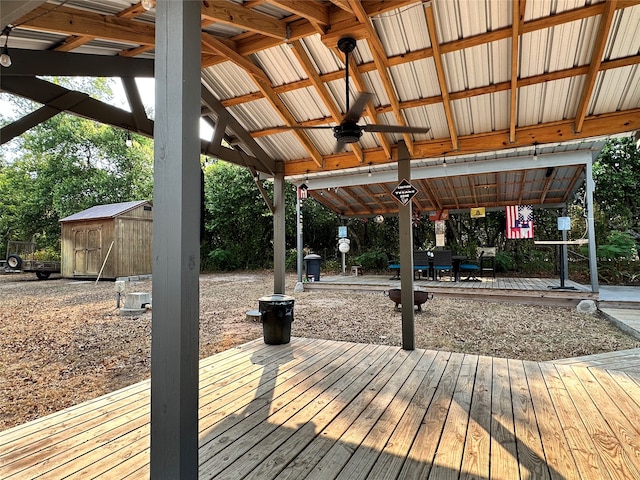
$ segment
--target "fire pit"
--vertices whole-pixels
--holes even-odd
[[[433,298],[433,295],[429,295],[429,293],[425,291],[418,290],[414,290],[414,304],[417,308],[418,311],[422,311],[422,304],[426,303],[428,300]],[[395,303],[395,309],[397,312],[401,303],[401,289],[390,289],[384,293]]]

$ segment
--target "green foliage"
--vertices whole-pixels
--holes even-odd
[[[205,223],[206,237],[202,247],[213,261],[212,267],[216,269],[253,268],[261,268],[270,266],[273,258],[273,221],[272,216],[252,178],[250,173],[247,169],[223,162],[216,162],[204,167],[205,185]],[[265,182],[264,189],[272,192],[272,184]]]
[[[7,238],[18,239],[30,239],[37,235],[39,246],[59,249],[59,219],[95,205],[135,200],[152,199],[152,144],[150,140],[136,137],[132,148],[125,147],[126,134],[119,130],[77,117],[60,114],[41,124],[22,135],[21,155],[10,163],[0,166],[0,183],[3,193],[0,202],[0,242],[5,242]]]
[[[594,196],[596,202],[604,213],[606,223],[609,229],[625,230],[630,229],[638,230],[640,226],[640,196],[638,192],[640,188],[640,153],[636,147],[635,143],[630,137],[608,141],[593,167],[593,175],[596,186]]]
[[[515,262],[513,256],[509,252],[501,251],[497,251],[495,259],[495,268],[497,272],[507,272],[513,270]]]
[[[355,263],[362,266],[365,270],[383,270],[388,267],[388,263],[387,256],[385,252],[381,250],[376,249],[374,250],[367,251],[358,256],[354,259]]]
[[[209,252],[208,256],[210,260],[209,265],[211,269],[224,271],[227,270],[233,270],[237,268],[236,256],[231,251],[223,249],[216,249]]]
[[[52,247],[48,247],[36,250],[33,254],[33,259],[40,261],[60,261],[61,259],[60,251],[56,250]]]
[[[607,243],[598,245],[597,250],[597,257],[603,259],[611,260],[622,259],[630,260],[637,255],[636,247],[636,243],[634,239],[629,233],[617,231],[612,231],[607,238]]]

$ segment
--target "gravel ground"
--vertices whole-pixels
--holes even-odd
[[[151,313],[134,316],[122,316],[116,311],[114,282],[82,282],[59,278],[39,282],[33,274],[0,275],[2,306],[0,313],[0,431],[148,378],[150,373]],[[416,347],[537,361],[542,361],[638,347],[640,343],[618,330],[598,315],[584,315],[567,308],[477,302],[436,297],[427,302],[422,313],[416,315]],[[394,304],[382,294],[326,292],[295,293],[294,321],[292,331],[293,336],[382,344],[401,345],[401,314],[394,311]],[[200,283],[200,358],[262,336],[261,323],[246,319],[246,311],[258,308],[257,298],[274,292],[271,271],[202,275]],[[129,284],[128,292],[151,292],[151,281]],[[292,294],[296,276],[287,276],[287,294]]]

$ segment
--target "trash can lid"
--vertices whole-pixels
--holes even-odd
[[[275,295],[270,295],[261,297],[259,298],[259,302],[282,302],[295,301],[294,297],[286,295],[278,294],[273,294]]]
[[[320,255],[316,254],[309,254],[304,257],[304,260],[317,259],[321,259],[322,257]]]

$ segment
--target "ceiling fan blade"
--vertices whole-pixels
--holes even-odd
[[[366,106],[372,95],[367,92],[361,92],[356,100],[344,117],[343,122],[357,122],[362,115]]]
[[[276,130],[284,130],[282,131],[291,130],[298,130],[321,129],[334,129],[335,127],[327,125],[319,126],[304,126],[294,125],[292,126],[279,126],[271,127],[271,129]]]
[[[423,134],[428,132],[431,129],[427,127],[393,126],[395,125],[383,125],[369,124],[361,127],[363,131],[368,132],[393,133],[410,133]]]
[[[341,153],[345,148],[346,142],[344,142],[339,139],[338,139],[334,148],[334,154]]]

